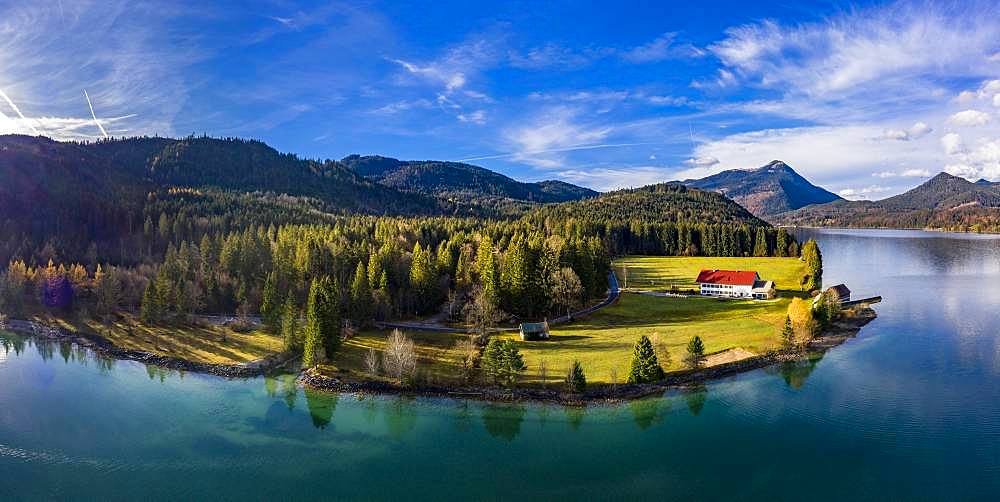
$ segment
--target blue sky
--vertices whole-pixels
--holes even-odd
[[[142,134],[258,137],[279,149],[314,158],[339,158],[352,153],[386,155],[406,159],[466,160],[524,180],[561,179],[603,190],[705,175],[731,168],[751,168],[781,158],[813,181],[850,198],[880,198],[901,192],[943,170],[972,179],[1000,179],[1000,6],[997,2],[782,2],[503,2],[257,2],[11,2],[0,0],[0,133],[42,134],[64,140]]]

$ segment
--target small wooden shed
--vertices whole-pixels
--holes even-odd
[[[543,340],[549,338],[549,330],[548,321],[538,323],[521,323],[519,331],[521,340]]]

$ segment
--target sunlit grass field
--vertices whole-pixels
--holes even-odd
[[[613,265],[621,285],[630,289],[665,291],[674,288],[685,290],[696,290],[698,286],[695,281],[700,270],[706,269],[751,270],[757,271],[763,280],[774,280],[777,290],[798,292],[802,290],[802,278],[806,273],[805,264],[797,258],[763,257],[670,257],[648,256],[630,256],[615,260]]]
[[[79,332],[98,333],[120,348],[147,352],[206,364],[237,364],[254,360],[280,352],[283,345],[281,338],[261,330],[240,333],[224,326],[183,324],[158,326],[145,325],[131,315],[126,315],[109,324],[95,320],[72,317],[59,317],[43,312],[31,316],[33,320]]]
[[[543,360],[547,368],[546,383],[557,384],[575,359],[581,361],[590,383],[610,383],[615,372],[618,383],[625,380],[634,342],[642,335],[657,339],[660,356],[667,352],[670,356],[669,371],[682,369],[688,341],[695,335],[702,336],[709,354],[739,347],[757,353],[777,347],[790,297],[798,292],[798,284],[805,271],[804,264],[796,258],[628,257],[614,262],[620,277],[622,264],[628,266],[630,280],[659,282],[659,287],[630,283],[630,287],[645,289],[696,288],[694,280],[699,270],[706,268],[757,270],[763,278],[775,281],[778,289],[788,291],[773,301],[729,300],[698,297],[661,297],[624,292],[617,303],[572,324],[553,327],[550,340],[518,342],[527,367],[522,383],[541,385],[540,368]],[[437,382],[459,381],[461,356],[454,346],[467,335],[411,331],[407,333],[416,342],[420,366]],[[366,372],[364,359],[368,349],[383,350],[389,331],[367,331],[346,342],[334,363],[338,369],[362,375]],[[501,335],[516,338],[516,333]]]

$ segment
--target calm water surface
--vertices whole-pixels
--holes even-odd
[[[506,406],[436,399],[335,397],[296,389],[290,377],[237,381],[167,372],[132,362],[103,360],[69,345],[46,344],[4,335],[0,349],[0,500],[68,498],[97,499],[288,499],[292,498],[463,499],[501,498],[656,499],[763,498],[794,499],[997,499],[1000,487],[1000,237],[897,231],[823,231],[802,232],[821,241],[827,284],[846,282],[857,295],[883,294],[878,318],[853,340],[818,359],[743,374],[690,391],[623,405],[582,410],[540,405]]]

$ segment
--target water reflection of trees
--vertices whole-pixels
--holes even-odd
[[[793,361],[788,361],[780,364],[775,368],[768,371],[773,372],[777,372],[789,387],[797,390],[801,388],[825,354],[820,353],[808,355],[806,358]]]
[[[564,406],[564,412],[566,417],[567,423],[573,431],[578,430],[581,425],[586,414],[586,408],[583,406]]]
[[[698,383],[688,387],[683,391],[683,395],[688,407],[689,411],[695,416],[699,415],[702,410],[707,399],[708,390],[706,385],[702,383]]]
[[[527,411],[526,407],[520,404],[504,405],[489,404],[483,407],[482,416],[483,423],[486,430],[491,436],[509,441],[514,440],[520,433],[522,424]]]
[[[662,398],[648,398],[631,401],[628,405],[632,413],[634,421],[640,429],[644,430],[662,421],[670,411],[670,401]]]
[[[387,405],[385,414],[385,418],[387,429],[390,435],[395,438],[401,438],[414,429],[417,416],[414,398],[407,396],[400,396],[390,401]]]
[[[308,409],[311,417],[313,426],[319,429],[324,429],[331,423],[333,415],[338,403],[339,395],[334,393],[328,393],[314,390],[309,388],[305,388],[304,392]]]

